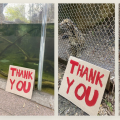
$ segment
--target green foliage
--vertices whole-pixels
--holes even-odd
[[[24,25],[20,25],[19,28],[18,32],[19,36],[23,36],[26,32],[27,31],[27,27]]]
[[[111,112],[113,110],[112,106],[110,102],[107,102],[107,105],[109,108]]]
[[[3,37],[4,36],[9,36],[15,34],[16,34],[17,28],[18,30],[18,25],[14,25],[8,24],[9,25],[3,24],[5,25],[0,25],[0,31]]]
[[[113,111],[112,104],[106,100],[105,101],[106,105],[109,107],[110,111]]]
[[[25,51],[28,56],[32,59],[39,59],[40,42],[41,32],[41,24],[6,24],[8,25],[3,24],[1,25],[0,26],[0,35],[2,38],[0,38],[0,52],[4,50],[7,46],[12,44],[5,40],[6,39],[7,39],[11,42],[13,43],[14,42],[19,38],[22,36],[23,36],[21,40],[20,38],[16,43],[21,49]],[[42,87],[42,91],[47,92],[51,94],[54,94],[54,88],[49,86],[48,82],[50,82],[50,86],[54,86],[54,28],[54,24],[47,24],[47,29],[46,42],[45,51],[46,51],[44,59],[43,71],[43,75],[42,77],[43,81],[49,81],[45,83],[44,84]],[[25,61],[26,56],[23,53],[15,44],[10,47],[0,56],[0,60],[2,60],[2,62],[0,62],[0,71],[1,69],[4,73],[8,74],[9,65],[12,65],[24,67],[35,69],[35,79],[37,82],[38,78],[38,67],[39,61],[33,62],[29,61]],[[5,78],[4,76],[0,74],[0,77]],[[8,60],[9,60],[9,62],[5,61]],[[29,32],[30,31],[32,32]]]
[[[40,30],[41,32],[41,25],[34,25],[34,26],[30,24],[13,24],[15,25],[11,24],[7,24],[9,25],[0,25],[0,32],[2,36],[12,36],[10,35],[18,36],[22,36],[28,32],[33,29],[33,31],[27,34],[27,38],[29,36],[40,36],[41,34]]]
[[[49,24],[48,26],[47,24],[47,29],[55,30],[54,29],[54,25],[53,24]]]
[[[30,21],[26,19],[24,14],[25,12],[25,5],[20,5],[22,4],[18,5],[17,5],[13,7],[14,6],[10,7],[7,7],[7,9],[5,13],[6,13],[6,16],[4,16],[8,19],[7,20],[11,21],[15,21],[13,20],[18,19],[27,23]]]

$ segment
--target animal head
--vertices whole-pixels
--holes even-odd
[[[73,29],[73,24],[72,20],[71,20],[67,18],[68,19],[64,19],[61,23],[59,23],[60,28],[63,29],[70,29],[68,30]]]
[[[64,30],[63,31],[68,33],[68,35],[73,36],[75,35],[75,30],[76,32],[77,28],[73,22],[72,20],[67,18],[68,19],[65,19],[60,23],[59,24],[60,29]]]

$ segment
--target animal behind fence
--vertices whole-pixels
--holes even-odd
[[[63,40],[67,39],[65,38],[69,39],[69,44],[67,44],[71,47],[69,48],[70,50],[70,55],[72,56],[81,57],[81,53],[84,48],[85,41],[84,37],[81,32],[82,31],[79,31],[75,24],[74,24],[72,20],[67,18],[68,19],[64,19],[60,24],[59,22],[60,30],[61,28],[64,32],[63,36],[62,37]]]
[[[58,7],[58,19],[59,23],[58,32],[58,50],[59,60],[65,63],[64,60],[67,63],[69,56],[74,56],[81,59],[101,67],[110,70],[113,75],[114,75],[114,66],[115,40],[115,4],[59,4]]]

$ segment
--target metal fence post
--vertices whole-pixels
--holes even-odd
[[[43,4],[42,20],[41,35],[40,50],[39,60],[38,75],[38,90],[41,90],[42,86],[42,80],[43,66],[44,54],[45,44],[46,32],[47,18],[47,12],[48,4]]]

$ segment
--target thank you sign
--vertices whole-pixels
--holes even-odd
[[[99,108],[103,95],[107,82],[107,81],[109,77],[110,72],[109,71],[94,65],[80,59],[70,56],[65,72],[63,78],[59,91],[59,94],[72,102],[80,108],[90,115],[97,115]]]
[[[34,69],[30,69],[16,66],[10,65],[9,68],[8,78],[7,80],[6,91],[22,96],[26,98],[31,99],[33,88],[35,76],[35,71]]]

